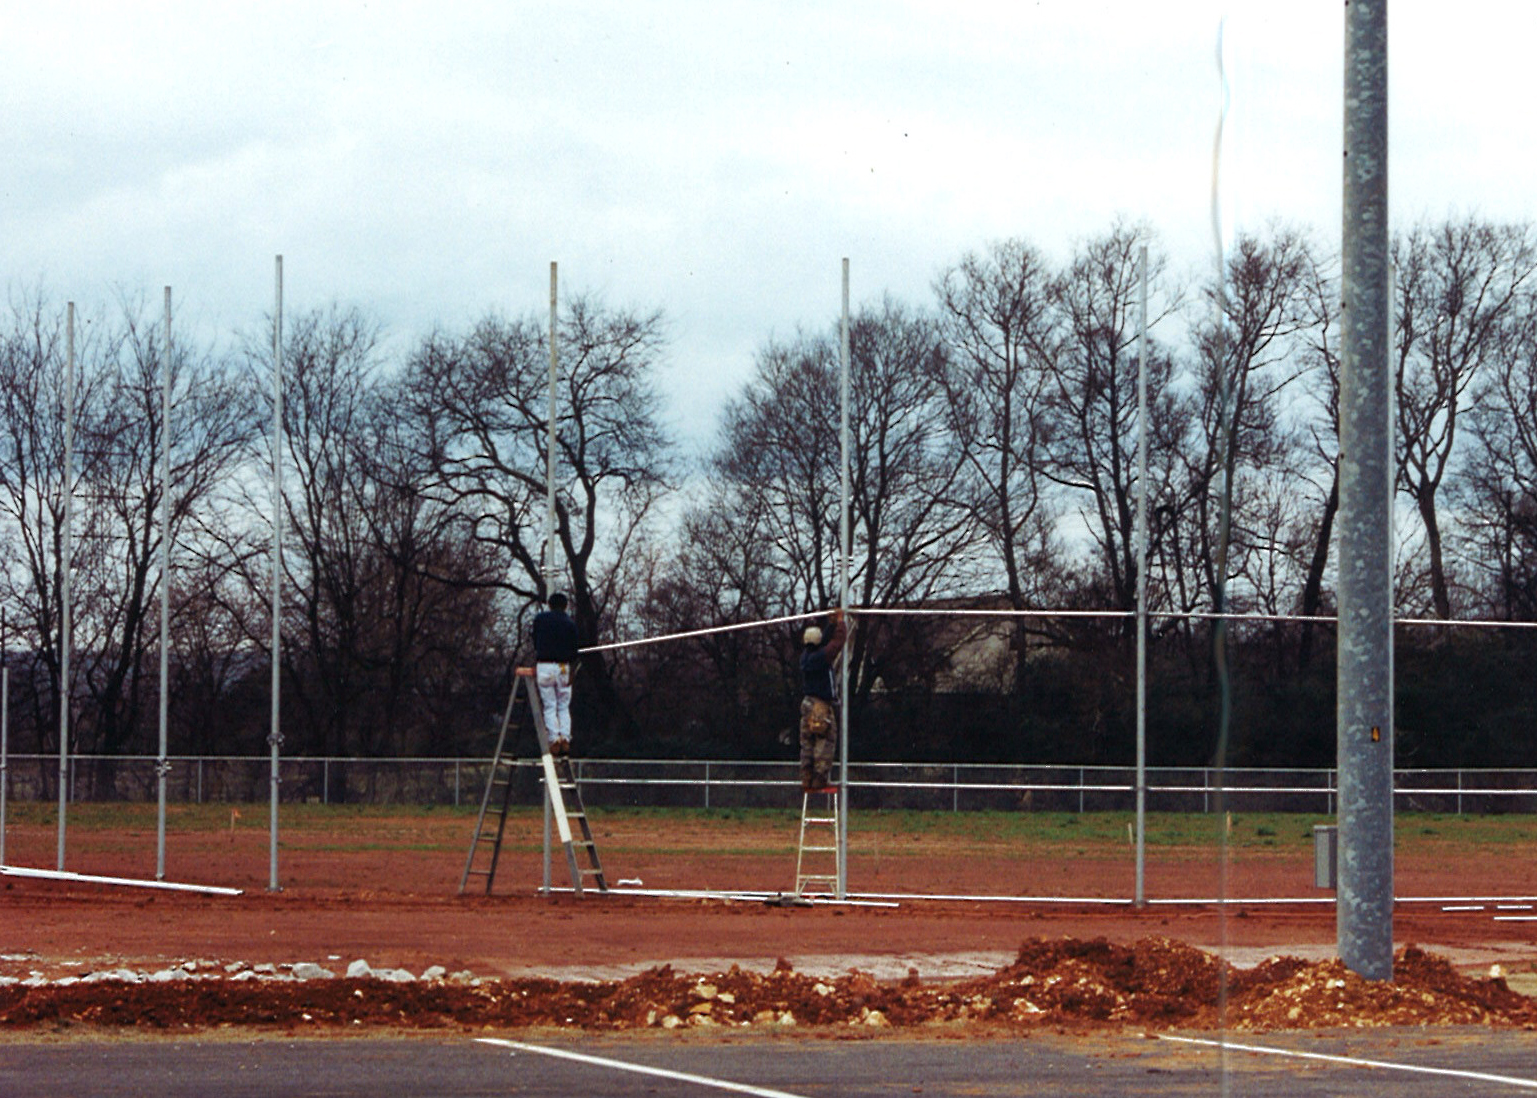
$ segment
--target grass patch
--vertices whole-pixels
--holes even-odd
[[[937,848],[1017,848],[1090,857],[1121,857],[1131,848],[1132,812],[1084,812],[861,810],[856,802],[848,822],[852,843],[865,851],[877,843],[882,857],[932,853]],[[775,808],[670,808],[590,805],[594,829],[633,850],[737,854],[794,844],[799,804]],[[468,840],[479,805],[443,806],[282,804],[279,831],[297,841],[312,833],[331,850],[452,850]],[[1452,855],[1485,849],[1529,845],[1537,832],[1537,816],[1505,814],[1482,816],[1420,813],[1396,814],[1396,846]],[[1334,817],[1308,814],[1234,813],[1226,836],[1230,846],[1298,853],[1311,849],[1313,825],[1335,823]],[[167,830],[183,834],[262,830],[269,824],[267,803],[168,805]],[[82,802],[68,806],[68,829],[103,836],[153,834],[157,822],[154,803]],[[1214,849],[1221,837],[1222,819],[1213,813],[1148,813],[1146,836],[1148,848]],[[12,802],[7,823],[13,827],[56,827],[54,803]],[[539,806],[514,806],[509,815],[509,828],[538,827],[543,812]]]

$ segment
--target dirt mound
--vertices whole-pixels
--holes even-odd
[[[133,982],[106,979],[0,987],[0,1025],[10,1029],[83,1025],[186,1029],[236,1025],[303,1030],[348,1027],[501,1029],[547,1026],[600,1030],[718,1026],[881,1028],[976,1022],[1010,1025],[1139,1025],[1153,1027],[1271,1029],[1426,1024],[1537,1026],[1537,1001],[1511,991],[1501,977],[1471,978],[1458,974],[1449,962],[1410,945],[1397,954],[1392,983],[1364,981],[1335,961],[1316,963],[1279,957],[1250,970],[1234,970],[1209,953],[1160,937],[1128,944],[1070,939],[1027,939],[1014,963],[986,977],[938,984],[920,982],[915,971],[904,981],[880,981],[858,970],[833,979],[804,976],[783,961],[769,974],[743,970],[687,975],[664,965],[619,982],[565,983],[543,979],[394,981],[371,978]]]
[[[1337,960],[1306,965],[1287,959],[1272,960],[1250,972],[1236,974],[1229,1003],[1228,1024],[1234,1028],[1261,1030],[1319,1027],[1457,1024],[1537,1025],[1537,1000],[1510,990],[1503,977],[1471,978],[1458,973],[1448,961],[1410,945],[1395,954],[1393,982],[1366,981]]]

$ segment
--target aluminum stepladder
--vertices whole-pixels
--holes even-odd
[[[607,884],[569,757],[552,757],[533,668],[518,668],[501,726],[460,887],[463,894],[472,875],[486,877],[485,893],[491,892],[510,806],[512,777],[516,759],[508,754],[508,731],[519,726],[513,719],[520,693],[525,700],[530,721],[538,742],[546,792],[577,895],[582,895],[586,878],[593,878],[600,892],[607,892]],[[500,803],[494,832],[485,823],[494,797],[500,790]],[[490,846],[489,865],[484,869],[475,868],[477,854],[486,844]],[[589,867],[581,868],[577,855],[578,846],[585,852]],[[580,827],[581,839],[574,838],[571,828],[572,819]]]
[[[824,791],[803,792],[803,799],[796,868],[795,897],[809,895],[836,896],[838,887],[838,857],[837,832],[840,804],[839,786],[831,786]],[[825,871],[830,859],[831,871]]]

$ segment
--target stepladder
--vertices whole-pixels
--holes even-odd
[[[836,897],[839,889],[839,861],[838,830],[841,797],[837,786],[820,790],[803,792],[803,798],[796,866],[795,897],[819,896]]]
[[[513,748],[518,732],[525,721],[535,734],[547,804],[564,853],[575,893],[581,895],[589,881],[601,892],[609,891],[571,760],[567,755],[552,756],[541,700],[532,668],[518,668],[505,710],[460,885],[463,894],[472,876],[484,877],[486,894],[492,891],[512,798],[513,774],[518,761]]]

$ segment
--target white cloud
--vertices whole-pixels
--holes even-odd
[[[272,254],[286,254],[290,308],[339,299],[360,303],[403,332],[465,323],[488,308],[539,311],[551,258],[560,260],[564,287],[597,289],[614,302],[667,308],[675,331],[673,389],[687,394],[691,434],[746,374],[752,349],[769,336],[830,323],[838,303],[838,259],[851,256],[856,301],[891,292],[922,301],[936,270],[994,238],[1026,234],[1057,255],[1122,215],[1151,222],[1186,265],[1207,262],[1212,140],[1219,95],[1214,56],[1217,19],[1227,18],[1232,104],[1222,166],[1226,212],[1240,225],[1279,215],[1338,234],[1343,16],[1339,6],[1259,2],[1115,3],[597,3],[8,5],[0,53],[0,110],[9,146],[0,163],[0,231],[12,284],[45,274],[55,295],[105,300],[113,287],[173,286],[214,327],[252,326],[270,305]],[[1393,205],[1399,217],[1475,208],[1499,218],[1535,216],[1525,54],[1537,28],[1537,7],[1469,0],[1452,19],[1441,4],[1396,2],[1392,14]]]

